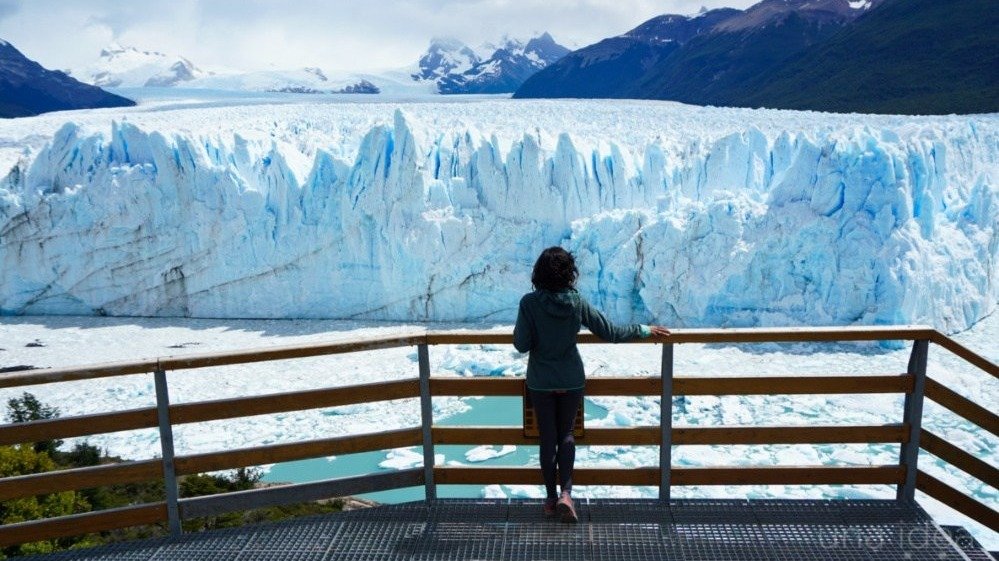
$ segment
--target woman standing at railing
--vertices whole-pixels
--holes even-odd
[[[670,332],[665,327],[640,325],[616,326],[588,303],[575,289],[578,272],[572,255],[561,247],[554,246],[544,250],[535,263],[531,279],[534,290],[521,298],[514,334],[514,345],[519,352],[529,352],[526,381],[540,434],[540,463],[547,495],[544,505],[545,514],[551,516],[558,512],[564,522],[574,522],[578,520],[571,497],[572,477],[575,455],[573,424],[582,400],[585,378],[583,364],[576,345],[576,338],[581,326],[585,326],[600,338],[613,343],[649,336],[668,336]],[[556,492],[556,472],[561,484],[561,497]]]

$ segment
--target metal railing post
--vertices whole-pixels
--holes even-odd
[[[662,351],[661,378],[662,383],[660,417],[661,440],[660,445],[660,476],[659,499],[663,501],[669,501],[671,493],[671,463],[673,396],[673,355],[674,347],[673,343],[664,343]]]
[[[434,478],[434,467],[435,461],[434,446],[432,438],[433,413],[430,389],[430,371],[428,345],[424,343],[417,346],[419,367],[421,419],[423,446],[425,493],[425,500],[435,500],[437,496]]]
[[[154,373],[154,379],[156,395],[158,423],[161,443],[165,494],[167,508],[169,532],[173,536],[179,536],[182,532],[179,513],[179,492],[175,469],[173,436],[169,413],[169,400],[168,389],[165,371],[158,367]]]
[[[922,417],[926,380],[926,371],[929,340],[915,340],[908,364],[907,374],[913,376],[913,392],[905,395],[903,420],[909,427],[908,441],[902,445],[900,453],[900,465],[905,468],[905,482],[897,487],[896,500],[913,501],[916,485],[918,456],[920,447],[920,441]]]

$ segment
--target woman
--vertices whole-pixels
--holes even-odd
[[[535,290],[521,298],[514,334],[514,345],[519,352],[529,352],[526,381],[540,434],[540,463],[547,494],[543,512],[550,517],[557,512],[565,523],[578,521],[571,495],[575,445],[572,431],[575,418],[582,399],[584,384],[584,368],[576,344],[576,338],[581,326],[585,326],[600,338],[613,343],[644,337],[670,335],[668,329],[658,326],[633,325],[615,326],[585,300],[575,289],[578,272],[572,255],[560,247],[550,247],[542,252],[534,266],[531,281]],[[561,482],[561,496],[556,494],[556,472]]]

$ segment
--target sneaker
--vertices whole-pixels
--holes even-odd
[[[545,500],[543,506],[544,514],[548,517],[554,516],[556,513],[556,498],[549,498]]]
[[[572,499],[568,494],[563,494],[557,503],[556,508],[562,522],[573,523],[578,522],[578,517],[576,513]]]

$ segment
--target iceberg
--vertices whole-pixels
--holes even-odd
[[[581,292],[617,321],[657,322],[673,326],[724,326],[927,323],[949,332],[964,330],[995,310],[999,296],[999,115],[901,117],[693,107],[669,102],[491,100],[438,103],[320,103],[78,113],[69,121],[37,118],[0,123],[0,163],[11,166],[0,184],[0,313],[247,318],[328,318],[406,321],[512,321],[536,256],[546,246],[561,245],[577,254]],[[36,129],[53,129],[40,143]]]

